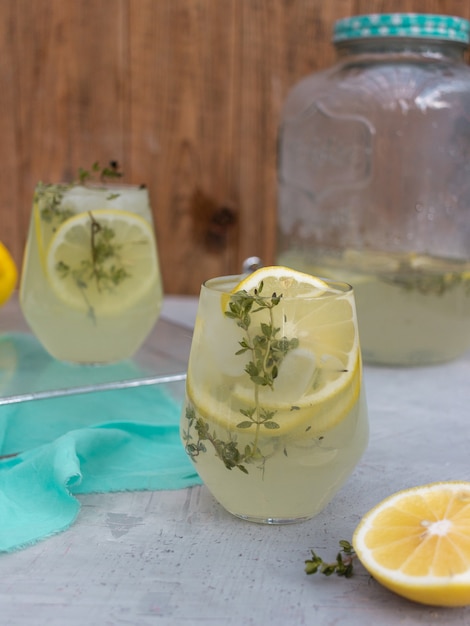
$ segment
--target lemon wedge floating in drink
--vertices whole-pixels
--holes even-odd
[[[361,384],[361,363],[353,297],[349,286],[326,282],[316,277],[284,267],[263,267],[241,280],[230,292],[220,293],[220,306],[213,307],[210,319],[206,316],[203,329],[196,326],[195,333],[204,333],[202,340],[209,344],[211,329],[218,342],[210,347],[222,376],[220,384],[210,380],[202,373],[188,373],[187,390],[188,396],[201,415],[212,419],[231,431],[236,431],[242,415],[256,404],[276,413],[278,428],[263,432],[264,436],[299,435],[299,430],[317,436],[339,424],[350,412],[358,401]],[[250,313],[251,319],[249,331],[250,336],[263,335],[263,324],[281,329],[278,336],[298,340],[298,345],[289,351],[282,361],[272,387],[267,385],[254,385],[244,368],[253,355],[250,351],[237,354],[246,333],[226,313],[230,311],[231,304],[240,292],[264,298],[281,296],[281,304],[259,314],[255,303]],[[227,339],[223,343],[220,339],[221,335]]]
[[[17,270],[16,265],[10,253],[3,243],[0,242],[0,306],[4,304],[9,299],[13,292],[17,281]]]
[[[56,295],[70,307],[86,311],[92,308],[95,315],[110,315],[119,313],[131,306],[151,288],[158,270],[154,233],[147,221],[136,215],[122,210],[100,209],[76,215],[61,224],[48,246],[46,257],[47,276]]]
[[[470,482],[449,481],[434,483],[401,491],[385,499],[364,516],[353,535],[353,546],[362,564],[377,581],[396,593],[419,603],[440,606],[462,606],[470,604]]]

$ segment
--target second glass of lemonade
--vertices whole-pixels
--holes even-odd
[[[144,341],[159,316],[162,300],[162,286],[148,190],[143,186],[99,184],[40,184],[36,188],[20,286],[20,302],[25,317],[32,330],[50,354],[60,360],[77,363],[111,363],[131,357]]]
[[[238,517],[255,522],[277,524],[301,521],[310,518],[322,510],[349,477],[366,448],[368,437],[368,425],[353,289],[344,283],[325,281],[282,267],[259,269],[247,277],[236,276],[211,279],[202,285],[188,368],[186,395],[181,421],[181,435],[186,451],[205,484],[222,506]]]

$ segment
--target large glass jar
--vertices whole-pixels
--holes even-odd
[[[276,262],[309,272],[350,282],[355,290],[364,360],[375,363],[413,366],[453,359],[470,348],[470,70],[463,57],[469,41],[470,21],[450,16],[406,14],[373,14],[342,19],[335,24],[333,40],[339,56],[336,66],[305,78],[290,91],[283,111],[279,139],[279,219]]]

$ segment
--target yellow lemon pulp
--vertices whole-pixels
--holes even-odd
[[[91,301],[96,314],[108,314],[119,313],[131,306],[152,287],[155,282],[158,270],[154,233],[149,223],[141,217],[122,210],[100,209],[76,215],[61,224],[48,246],[46,257],[46,266],[48,279],[56,295],[70,307],[86,310]],[[111,281],[104,282],[87,272],[86,278],[77,280],[77,274],[84,266],[93,267],[92,246],[92,236],[96,245],[107,245],[110,240],[115,253],[102,263],[101,269],[111,275],[116,268],[121,268],[128,274],[123,280],[115,282]],[[101,233],[112,233],[111,240],[104,238],[100,240]],[[71,271],[64,273],[64,266],[75,271],[75,276]]]
[[[331,289],[325,281],[317,277],[282,266],[270,266],[260,268],[247,276],[232,290],[232,294],[243,290],[251,293],[263,283],[263,295],[268,296],[274,293],[282,293],[284,298],[310,297],[315,297]]]
[[[433,483],[405,490],[388,497],[365,515],[353,534],[353,546],[362,564],[377,581],[396,593],[419,603],[440,606],[462,606],[470,604],[470,482],[450,482]]]
[[[273,319],[266,317],[263,321],[281,329],[279,336],[299,339],[299,345],[288,353],[281,365],[273,386],[260,386],[255,389],[244,369],[243,357],[238,356],[241,374],[226,386],[225,393],[214,393],[213,385],[202,377],[196,382],[197,373],[188,372],[188,396],[201,414],[218,422],[229,430],[235,430],[240,421],[240,415],[258,402],[266,411],[276,411],[279,428],[266,432],[266,436],[280,436],[304,430],[312,435],[321,433],[334,427],[347,415],[359,398],[361,383],[361,362],[356,327],[355,312],[351,293],[315,277],[283,267],[264,267],[245,278],[229,293],[221,292],[221,308],[205,313],[205,319],[197,322],[195,334],[204,333],[206,342],[210,332],[199,328],[220,328],[214,352],[219,353],[221,369],[239,345],[227,340],[229,334],[237,333],[236,321],[230,319],[218,320],[229,310],[232,299],[241,291],[269,298],[274,294],[282,296],[280,305],[271,309]],[[224,354],[224,345],[229,345],[230,354]],[[259,314],[252,314],[253,323]],[[220,337],[225,333],[225,343]],[[245,362],[251,357],[247,352]]]
[[[4,304],[10,297],[13,292],[16,285],[18,275],[16,265],[7,248],[0,241],[0,306]]]

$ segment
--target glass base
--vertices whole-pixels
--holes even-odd
[[[234,513],[230,511],[231,514],[240,519],[251,522],[260,524],[273,525],[283,525],[299,523],[309,520],[313,517],[313,515],[309,515],[301,517],[290,518],[286,517],[257,517],[245,515]]]

